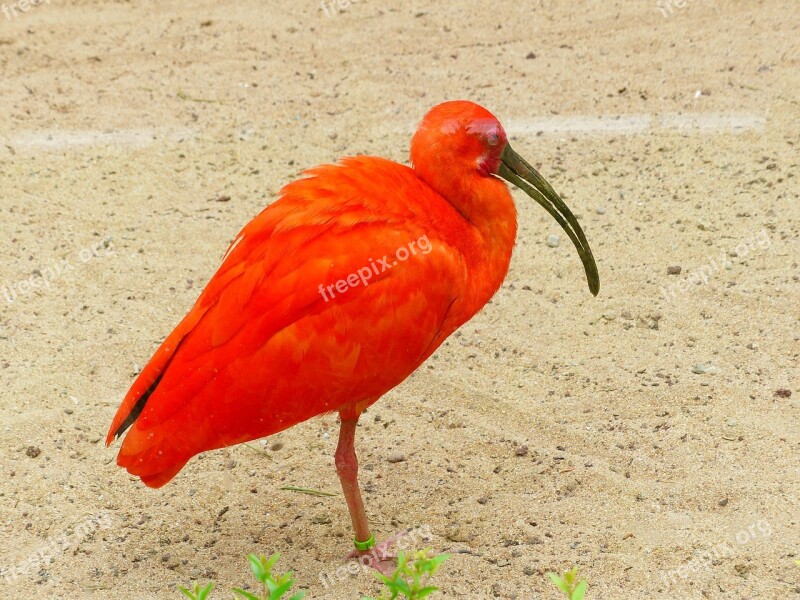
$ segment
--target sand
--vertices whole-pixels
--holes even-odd
[[[350,545],[349,521],[342,497],[316,497],[280,489],[295,486],[339,493],[332,457],[337,428],[334,417],[313,420],[265,441],[210,453],[192,461],[168,487],[151,491],[114,465],[115,449],[102,445],[108,424],[135,374],[194,301],[237,231],[303,169],[347,154],[370,153],[405,162],[412,129],[428,108],[445,99],[468,98],[488,106],[508,128],[515,148],[540,169],[580,217],[601,268],[602,294],[591,298],[574,248],[545,212],[519,192],[520,234],[507,281],[492,302],[412,376],[365,414],[357,441],[368,513],[379,537],[413,526],[431,534],[412,541],[454,554],[437,578],[442,598],[557,598],[545,574],[577,565],[589,583],[589,598],[800,598],[798,495],[800,491],[800,283],[800,158],[800,21],[794,1],[599,1],[396,2],[372,0],[339,4],[281,0],[266,3],[42,1],[34,6],[17,1],[7,17],[0,6],[0,212],[0,478],[0,594],[5,598],[179,598],[176,585],[215,579],[218,599],[250,580],[245,554],[278,552],[311,598],[353,599],[379,591],[370,573],[336,574]]]

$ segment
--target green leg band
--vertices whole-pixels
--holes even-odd
[[[370,535],[369,539],[363,542],[359,542],[354,537],[354,544],[357,550],[361,551],[365,551],[369,550],[375,546],[375,540],[374,535]]]

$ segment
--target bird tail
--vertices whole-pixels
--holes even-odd
[[[161,487],[174,477],[195,453],[178,447],[175,437],[169,435],[169,426],[153,426],[143,431],[140,425],[139,417],[148,401],[154,393],[171,362],[189,333],[208,309],[198,301],[194,308],[165,340],[138,376],[123,400],[110,426],[106,440],[106,447],[130,429],[125,437],[116,462],[127,469],[131,474],[139,476],[148,487]]]
[[[138,423],[134,423],[125,437],[117,459],[117,464],[125,469],[131,474],[140,478],[145,485],[152,488],[157,488],[161,487],[171,480],[185,465],[194,453],[186,453],[175,447],[176,435],[170,435],[167,428],[158,426],[145,430],[141,429]]]
[[[150,397],[154,392],[170,363],[173,359],[187,336],[197,324],[207,311],[209,305],[203,301],[205,296],[201,295],[194,307],[164,341],[139,374],[123,400],[110,426],[106,440],[106,446],[110,445],[113,440],[120,437],[129,427],[135,423]]]

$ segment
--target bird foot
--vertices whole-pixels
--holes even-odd
[[[357,559],[363,566],[374,568],[384,576],[388,576],[392,574],[396,568],[396,562],[397,554],[390,548],[409,532],[404,530],[383,541],[378,543],[373,548],[364,551],[354,550],[347,554],[346,559]]]

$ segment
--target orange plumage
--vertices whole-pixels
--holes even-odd
[[[433,109],[425,118],[412,143],[412,168],[379,158],[361,156],[306,171],[302,178],[283,187],[279,198],[242,229],[191,311],[166,339],[129,390],[109,429],[108,444],[129,426],[117,462],[152,488],[163,486],[197,453],[270,435],[315,416],[336,410],[347,423],[418,368],[451,333],[476,313],[495,294],[507,272],[517,229],[515,208],[507,187],[496,175],[508,143],[502,127],[488,111],[470,102],[448,102]]]

